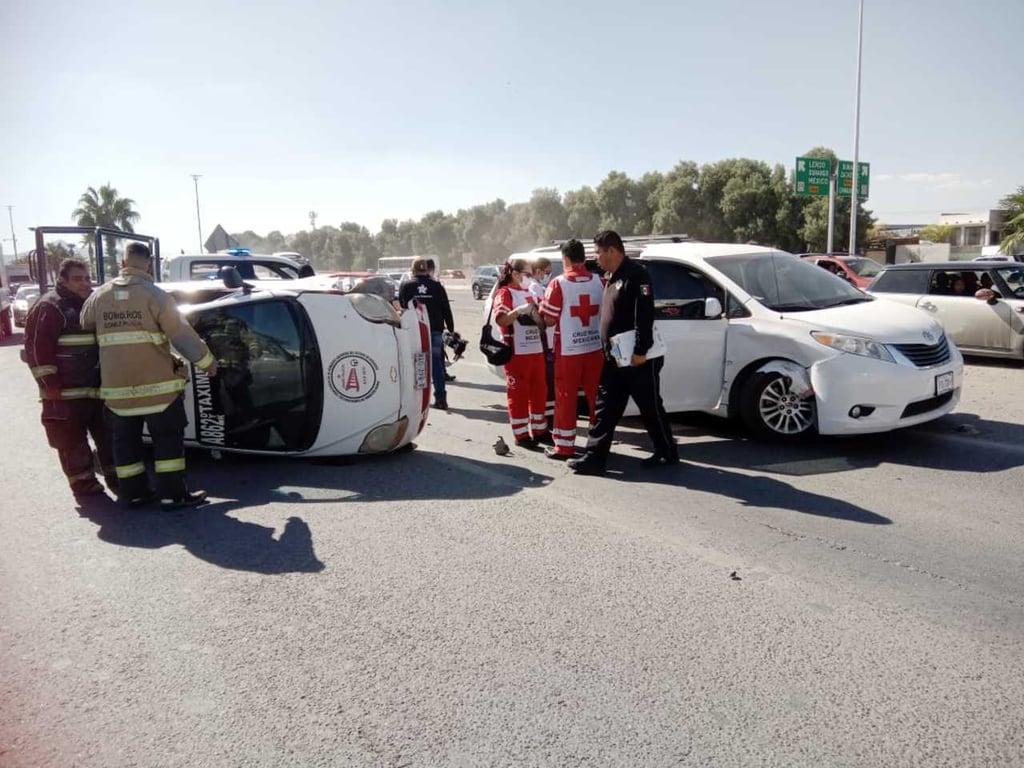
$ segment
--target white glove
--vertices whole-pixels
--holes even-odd
[[[531,314],[535,307],[535,305],[530,303],[525,303],[519,306],[514,309],[515,314],[520,315],[527,315]]]

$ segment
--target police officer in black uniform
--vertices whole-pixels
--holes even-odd
[[[445,328],[454,334],[454,320],[448,296],[444,287],[430,275],[432,260],[418,257],[412,264],[412,279],[405,281],[400,287],[399,300],[402,307],[409,307],[414,300],[424,306],[428,314],[431,330],[431,370],[435,394],[434,408],[441,410],[448,410],[444,361],[444,350],[443,335]]]
[[[639,408],[644,425],[654,445],[654,453],[642,463],[648,467],[673,465],[679,462],[677,447],[670,429],[660,393],[660,372],[663,365],[663,358],[647,359],[646,354],[653,344],[654,302],[652,286],[646,269],[626,256],[622,239],[616,232],[609,230],[600,233],[594,238],[600,267],[605,273],[606,281],[600,317],[600,328],[606,354],[597,396],[595,420],[589,431],[585,455],[566,464],[578,474],[599,475],[604,473],[615,429],[631,396]],[[612,336],[635,330],[636,338],[630,366],[619,368],[609,353]]]

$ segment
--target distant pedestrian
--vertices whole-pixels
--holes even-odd
[[[428,314],[431,330],[431,370],[435,396],[433,407],[442,410],[448,410],[444,356],[444,329],[454,333],[454,320],[448,295],[443,285],[431,277],[432,259],[417,258],[412,265],[412,278],[400,287],[399,300],[402,307],[408,308],[413,301],[425,308]]]
[[[196,506],[206,500],[206,491],[188,492],[185,481],[184,432],[187,420],[183,397],[187,376],[180,360],[171,355],[171,346],[211,377],[217,373],[217,364],[206,344],[182,316],[172,297],[154,284],[151,253],[147,245],[135,241],[127,246],[120,275],[99,288],[86,302],[82,310],[82,328],[95,331],[100,350],[101,389],[113,435],[113,449],[119,486],[118,498],[122,506],[135,507],[149,502],[155,496],[149,487],[143,449],[143,428],[147,428],[153,444],[155,487],[162,509]]]
[[[598,234],[594,239],[599,263],[606,276],[606,283],[600,315],[600,333],[606,356],[601,375],[596,405],[596,419],[590,429],[585,454],[582,458],[569,460],[568,464],[577,474],[596,475],[603,474],[616,427],[631,396],[639,408],[644,425],[654,445],[654,454],[645,460],[643,465],[651,467],[678,463],[678,450],[667,419],[660,393],[660,374],[663,358],[648,360],[646,354],[653,344],[654,312],[653,288],[646,269],[626,256],[622,240],[616,232],[608,230]],[[617,334],[635,332],[634,350],[628,366],[620,368],[610,355],[611,341]]]
[[[555,445],[544,450],[547,457],[559,460],[572,459],[575,453],[578,393],[583,390],[588,406],[590,424],[594,422],[597,392],[604,361],[598,314],[602,304],[603,286],[601,278],[587,269],[584,244],[576,239],[570,239],[562,247],[564,273],[550,282],[540,311],[547,325],[555,330],[554,347],[555,354],[554,375],[555,398],[553,439]]]
[[[34,305],[27,316],[25,332],[25,358],[38,385],[42,402],[42,421],[50,445],[57,450],[60,462],[73,494],[77,497],[104,494],[104,488],[96,479],[93,456],[88,439],[91,434],[108,489],[116,493],[118,485],[109,433],[104,423],[100,387],[99,351],[95,334],[82,328],[80,313],[83,305],[92,292],[89,268],[85,261],[66,258],[60,265],[55,289],[43,295]]]
[[[513,350],[512,358],[505,364],[508,412],[514,439],[519,447],[533,448],[539,445],[553,445],[546,413],[547,387],[544,346],[541,335],[543,324],[536,301],[523,285],[523,278],[528,266],[524,259],[513,259],[505,264],[494,295],[494,318],[504,332],[505,343],[510,344]]]

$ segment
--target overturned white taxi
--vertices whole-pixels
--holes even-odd
[[[390,452],[410,444],[425,425],[430,401],[430,337],[427,316],[416,309],[398,313],[389,302],[372,293],[342,292],[329,280],[315,278],[282,282],[270,289],[218,286],[208,283],[187,283],[161,286],[176,296],[182,311],[218,360],[219,374],[211,378],[193,366],[184,399],[189,420],[185,435],[187,445],[234,452],[304,456],[326,456]]]

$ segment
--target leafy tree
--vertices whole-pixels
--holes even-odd
[[[795,183],[795,171],[788,171],[780,164],[773,169],[771,182],[778,206],[775,216],[776,235],[773,245],[786,251],[799,252],[805,250],[800,235],[807,198],[795,195],[793,191]]]
[[[636,234],[639,228],[650,225],[651,213],[648,200],[649,191],[644,185],[631,179],[624,172],[612,171],[598,186],[596,192],[597,203],[601,213],[600,229],[613,229],[622,235]]]
[[[730,231],[730,240],[737,242],[757,242],[763,244],[773,244],[776,239],[776,217],[779,207],[772,181],[771,170],[767,164],[758,161],[742,160],[733,165],[733,174],[725,184],[719,204],[723,222]]]
[[[601,227],[601,210],[598,204],[597,195],[593,188],[585,186],[578,190],[569,192],[565,196],[564,205],[567,212],[567,224],[570,235],[586,240],[597,234]]]
[[[265,241],[268,252],[275,252],[288,250],[287,241],[285,237],[280,231],[274,230],[267,234]]]
[[[936,243],[950,243],[955,234],[956,229],[953,225],[945,224],[932,224],[924,227],[919,234],[920,239],[930,241]]]
[[[529,226],[533,233],[534,242],[539,244],[548,243],[556,239],[566,238],[569,234],[568,213],[563,205],[561,196],[556,189],[542,189],[533,190],[529,205]]]
[[[1020,186],[1015,192],[1004,197],[1000,202],[1000,207],[1004,212],[1003,237],[1000,248],[1003,253],[1013,254],[1024,249],[1024,186]]]
[[[654,192],[651,200],[652,216],[652,233],[661,234],[694,234],[699,230],[701,221],[699,188],[700,172],[696,163],[689,161],[681,161],[665,176]]]
[[[421,219],[414,235],[414,244],[417,253],[430,253],[435,254],[441,258],[444,263],[450,261],[455,254],[458,239],[455,217],[438,210],[427,214]]]
[[[59,274],[59,266],[64,259],[76,257],[72,246],[62,241],[54,241],[46,244],[45,249],[46,258],[47,280],[49,285],[55,285]]]
[[[103,227],[122,230],[128,232],[134,232],[134,224],[141,218],[139,213],[134,209],[135,201],[129,198],[122,198],[109,182],[97,190],[90,186],[80,197],[77,208],[72,212],[78,226],[89,227]],[[107,275],[115,277],[118,273],[118,261],[116,251],[117,239],[109,236],[105,238],[105,258]],[[88,245],[90,260],[93,256],[91,236],[82,239]]]

